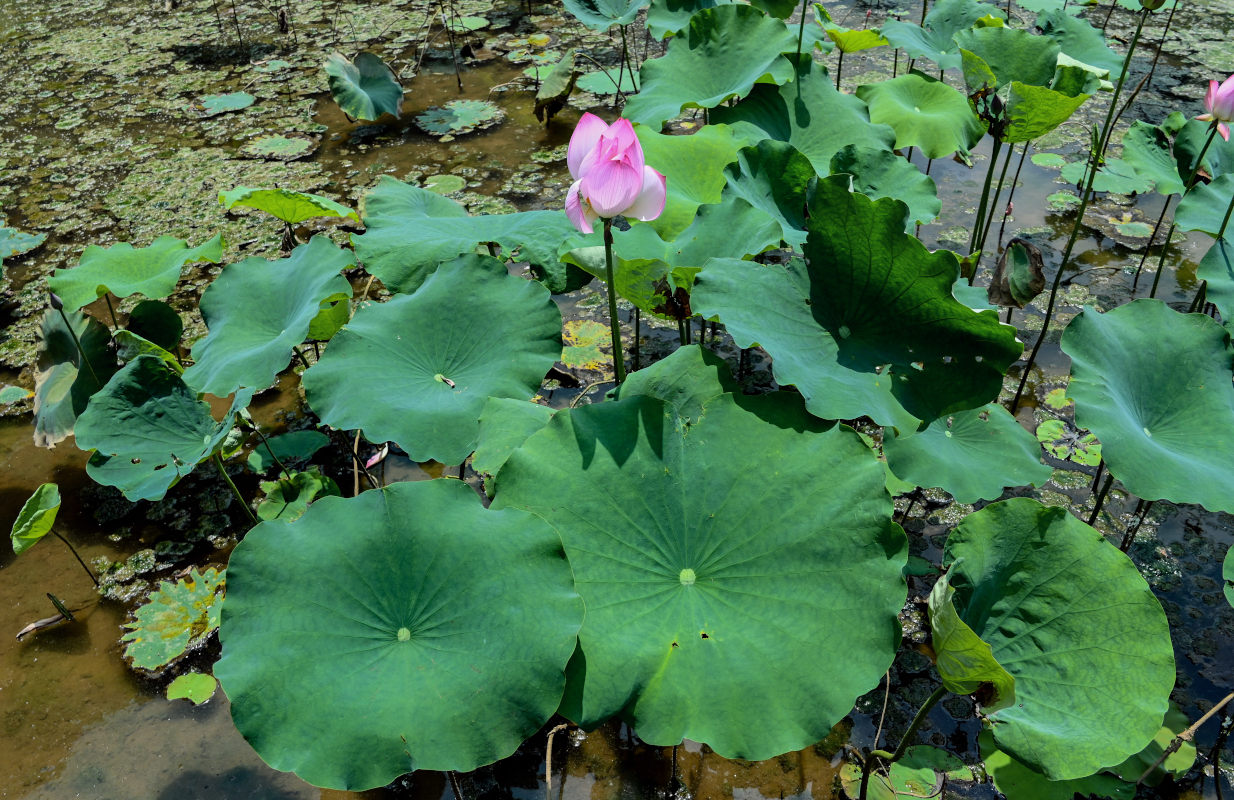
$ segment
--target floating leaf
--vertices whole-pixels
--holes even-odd
[[[163,581],[144,604],[137,608],[131,621],[124,624],[130,630],[121,637],[126,657],[134,667],[151,671],[160,669],[203,645],[209,636],[219,626],[220,600],[225,590],[225,571],[211,567],[202,572],[191,570],[186,577],[174,582]]]
[[[649,5],[650,0],[564,0],[564,7],[583,25],[594,31],[604,31],[615,25],[625,26],[634,21],[641,9]]]
[[[1167,499],[1179,503],[1197,503],[1211,510],[1234,511],[1234,399],[1231,370],[1234,360],[1229,333],[1210,318],[1199,314],[1178,314],[1159,300],[1141,299],[1102,314],[1088,307],[1072,321],[1063,335],[1062,348],[1072,359],[1070,394],[1076,402],[1076,424],[1089,429],[1102,441],[1105,463],[1131,493],[1147,500]]]
[[[339,271],[355,265],[354,256],[324,236],[314,236],[308,243],[295,248],[287,258],[270,261],[255,256],[227,266],[202,295],[199,306],[210,333],[191,348],[195,363],[184,372],[184,381],[199,390],[224,398],[242,386],[261,391],[270,386],[292,358],[292,348],[302,343],[308,335],[310,324],[326,301],[340,295],[350,298],[351,286]]]
[[[618,90],[617,80],[619,76],[611,69],[607,71],[599,70],[588,73],[578,78],[576,85],[579,89],[601,96],[616,94]],[[626,92],[639,90],[638,74],[623,70],[620,75],[621,91]]]
[[[875,124],[887,124],[896,131],[896,148],[919,147],[927,158],[942,158],[958,151],[964,158],[985,133],[985,126],[972,111],[964,94],[942,82],[915,71],[896,78],[858,87],[856,93],[869,107],[870,121]]]
[[[1003,15],[1002,11],[990,5],[971,0],[940,0],[930,8],[922,25],[896,20],[889,20],[881,27],[881,33],[896,48],[903,49],[910,58],[925,58],[934,62],[942,69],[957,69],[961,63],[959,47],[952,37],[957,33],[972,27],[978,20],[987,15]]]
[[[97,450],[87,464],[87,472],[96,482],[119,488],[129,500],[161,499],[173,484],[221,447],[231,429],[234,415],[248,404],[252,391],[237,392],[231,407],[221,423],[214,420],[208,404],[159,358],[144,354],[131,361],[96,394],[76,424],[76,441],[82,450]]]
[[[561,353],[561,316],[546,290],[537,283],[509,275],[503,263],[486,256],[469,255],[441,265],[414,294],[395,296],[389,302],[362,307],[336,336],[318,363],[304,373],[302,381],[310,404],[323,422],[339,429],[363,429],[371,442],[396,442],[414,460],[459,464],[475,449],[479,415],[489,397],[531,398]]]
[[[211,675],[207,673],[190,672],[177,677],[167,686],[166,695],[168,700],[181,699],[187,699],[195,705],[200,705],[208,701],[213,695],[217,687],[216,679]]]
[[[511,754],[553,714],[562,696],[564,667],[574,647],[583,611],[557,536],[543,521],[519,510],[485,510],[472,488],[459,481],[402,482],[349,499],[327,498],[313,505],[302,518],[291,524],[263,523],[246,535],[230,557],[222,658],[214,670],[231,700],[232,720],[266,762],[322,787],[359,790],[381,786],[414,769],[468,771]]]
[[[830,165],[830,173],[847,173],[853,176],[853,189],[873,199],[888,197],[904,202],[909,208],[906,232],[917,223],[927,223],[933,221],[941,211],[942,204],[937,195],[937,188],[933,179],[921,172],[914,164],[889,150],[858,145],[848,145],[833,156]]]
[[[71,269],[58,269],[48,280],[48,287],[59,296],[66,311],[74,311],[104,296],[109,292],[120,298],[139,293],[153,299],[166,297],[175,290],[185,264],[204,262],[217,263],[222,259],[225,242],[220,234],[195,247],[190,247],[186,241],[162,235],[147,247],[137,248],[125,242],[107,248],[91,245],[84,250],[77,266]]]
[[[262,481],[259,487],[266,496],[257,507],[257,516],[264,521],[278,520],[284,522],[291,522],[301,517],[313,502],[327,496],[341,496],[341,492],[333,479],[315,469],[306,471],[292,473],[291,477],[281,477],[274,481]]]
[[[12,526],[10,537],[13,550],[16,555],[20,555],[51,531],[58,513],[61,503],[58,485],[54,483],[44,483],[27,499]]]
[[[639,395],[561,412],[509,457],[498,476],[493,508],[525,507],[555,526],[562,540],[588,613],[579,636],[581,654],[572,660],[562,714],[587,727],[620,713],[647,743],[672,746],[687,738],[706,743],[726,757],[762,759],[814,743],[851,709],[854,698],[875,686],[894,655],[901,634],[896,616],[904,597],[905,538],[893,523],[880,465],[854,431],[813,420],[793,394],[750,398],[724,394],[706,402],[697,418],[689,421],[659,399]],[[824,536],[812,520],[829,519]]]
[[[324,65],[332,97],[343,112],[350,118],[364,120],[375,120],[385,113],[389,113],[396,117],[400,117],[403,91],[394,72],[375,54],[361,51],[352,63],[339,53],[331,54]]]
[[[439,107],[432,107],[415,116],[415,123],[427,133],[443,137],[459,135],[489,128],[504,120],[505,112],[493,102],[481,100],[452,100]]]
[[[204,118],[244,109],[252,105],[256,99],[253,95],[242,91],[232,93],[201,96],[191,108],[199,116]]]
[[[293,225],[318,217],[349,219],[360,225],[360,218],[354,210],[322,196],[307,193],[275,188],[241,187],[220,193],[219,200],[224,209],[229,210],[238,207],[247,207],[263,211],[289,224]]]
[[[47,233],[34,234],[26,233],[0,224],[0,265],[5,259],[25,254],[42,245],[47,237]],[[3,218],[0,218],[0,223],[3,223]]]
[[[107,328],[98,321],[79,312],[66,313],[63,317],[56,310],[48,309],[43,316],[39,347],[37,353],[33,408],[35,425],[34,445],[44,447],[52,447],[72,433],[78,416],[85,410],[91,398],[119,368],[110,347],[111,336]]]
[[[295,459],[306,460],[310,458],[319,450],[329,444],[329,438],[323,433],[312,429],[295,431],[269,437],[255,447],[248,457],[247,463],[254,472],[262,474],[275,465],[274,459],[285,462]]]
[[[730,98],[746,96],[757,83],[786,84],[794,79],[794,65],[781,54],[796,51],[797,38],[783,22],[746,5],[723,5],[700,11],[691,16],[687,27],[671,40],[665,56],[645,61],[640,70],[640,92],[628,100],[623,114],[631,120],[656,129],[686,108],[714,108]]]
[[[995,787],[1010,800],[1073,800],[1078,795],[1084,797],[1094,796],[1111,800],[1132,800],[1135,795],[1135,787],[1106,772],[1068,780],[1051,780],[998,747],[989,729],[982,731],[978,738],[979,748],[986,770],[994,780]]]
[[[1065,420],[1044,420],[1036,429],[1036,438],[1050,455],[1062,460],[1067,460],[1086,466],[1095,466],[1101,463],[1102,457],[1101,445],[1096,436],[1090,432],[1074,430]]]
[[[1023,308],[1044,290],[1045,283],[1043,258],[1039,248],[1026,240],[1016,237],[1009,242],[993,273],[988,291],[989,302],[993,305]]]
[[[927,488],[938,487],[950,493],[960,503],[973,503],[980,499],[990,500],[1001,496],[1006,487],[1043,484],[1050,478],[1051,468],[1040,461],[1040,448],[1036,439],[1001,405],[993,402],[983,407],[959,412],[934,420],[923,431],[896,436],[889,431],[884,434],[884,450],[889,468],[897,477]]]
[[[0,405],[10,405],[35,396],[33,392],[22,387],[14,385],[5,385],[0,387]]]
[[[591,320],[570,320],[565,323],[563,335],[563,349],[561,361],[566,367],[591,370],[602,369],[604,364],[610,357],[603,354],[600,350],[600,345],[608,343],[611,337],[611,331],[608,325]]]
[[[1031,499],[1020,498],[992,504],[964,519],[950,534],[943,554],[958,613],[991,648],[994,657],[1015,679],[1016,704],[987,715],[996,745],[1052,780],[1083,778],[1139,752],[1158,732],[1176,673],[1168,623],[1159,603],[1131,559],[1061,507],[1047,507]]]
[[[1106,158],[1094,179],[1093,185],[1094,191],[1130,194],[1149,192],[1153,187],[1152,181],[1141,174],[1128,163],[1118,158]],[[1068,163],[1062,170],[1063,180],[1078,186],[1084,183],[1086,172],[1086,164],[1082,161]]]
[[[258,137],[240,148],[241,153],[250,157],[286,161],[292,161],[309,156],[317,149],[318,141],[315,137],[304,135],[268,135]]]

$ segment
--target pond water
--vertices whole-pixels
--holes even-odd
[[[535,120],[523,55],[537,61],[576,45],[606,64],[616,63],[620,40],[586,32],[553,4],[462,0],[459,13],[487,17],[491,25],[456,40],[463,66],[459,91],[446,38],[427,3],[317,0],[296,4],[290,30],[281,34],[270,6],[249,0],[183,0],[172,4],[102,0],[0,0],[0,82],[0,210],[11,227],[50,234],[42,248],[4,267],[0,383],[30,386],[35,324],[45,305],[45,276],[73,264],[86,244],[146,243],[164,232],[196,241],[223,230],[230,259],[277,252],[282,231],[253,215],[228,217],[217,207],[217,191],[237,185],[277,185],[329,194],[353,205],[380,174],[445,186],[474,213],[559,207],[565,190],[564,146],[581,112],[606,100],[582,93],[548,126]],[[363,795],[318,789],[264,765],[233,727],[222,692],[202,707],[163,698],[168,678],[141,678],[125,666],[119,640],[130,606],[100,599],[67,547],[49,540],[19,559],[0,547],[0,754],[0,798],[450,798],[456,793],[443,773],[418,773]],[[759,763],[725,760],[688,741],[678,748],[647,747],[620,725],[555,734],[552,756],[552,795],[563,798],[821,798],[841,795],[837,775],[846,747],[873,744],[885,701],[882,686],[864,697],[827,739],[808,749]],[[28,406],[19,405],[0,421],[0,520],[9,522],[39,483],[56,481],[65,500],[57,526],[86,560],[119,561],[164,541],[186,545],[197,564],[224,564],[240,516],[214,475],[193,475],[163,502],[135,512],[84,477],[85,456],[68,441],[51,450],[33,447]],[[1220,558],[1234,541],[1234,517],[1161,503],[1152,507],[1131,552],[1167,607],[1180,673],[1174,699],[1192,720],[1234,687],[1234,612],[1221,595]],[[1199,0],[1180,9],[1156,78],[1130,113],[1155,121],[1171,108],[1199,114],[1204,77],[1234,73],[1234,11],[1225,0]],[[323,95],[325,53],[373,48],[393,64],[408,90],[400,123],[357,126]],[[1140,251],[1111,242],[1109,228],[1098,224],[1080,240],[1060,324],[1088,303],[1107,309],[1127,300]],[[976,169],[950,159],[928,165],[943,201],[943,218],[918,230],[926,245],[964,249],[989,156],[988,140],[974,152]],[[1019,234],[1038,244],[1056,263],[1073,218],[1043,201],[1064,188],[1056,170],[1025,162],[1003,241]],[[465,798],[545,796],[545,740],[554,721],[509,759],[456,779]],[[932,687],[927,664],[909,638],[894,666],[881,743],[894,742]],[[506,113],[501,125],[444,142],[423,133],[410,121],[419,113],[453,99],[492,101]],[[919,738],[977,758],[971,700],[957,697],[935,708]],[[915,554],[937,559],[949,524],[964,511],[933,496],[906,521]],[[1192,296],[1204,237],[1181,237],[1157,296],[1184,308]],[[557,407],[599,397],[611,378],[600,366],[565,367],[543,393]],[[1031,429],[1041,414],[1038,398],[1068,371],[1055,336],[1043,351],[1019,419]],[[284,162],[244,157],[244,148],[268,136],[290,133],[312,138],[317,149],[306,159]],[[298,384],[290,374],[261,399],[254,416],[271,425],[295,418]],[[878,24],[896,12],[915,18],[919,6],[828,1],[833,18]],[[1035,495],[1047,502],[1084,504],[1092,474],[1062,470]],[[258,102],[241,113],[199,119],[189,108],[202,95],[249,90]],[[892,72],[890,53],[872,51],[845,59],[844,89]],[[569,321],[605,320],[602,288],[558,298]],[[643,319],[643,359],[664,356],[677,342],[677,328]],[[72,609],[78,622],[13,640],[25,624],[54,613],[48,591]],[[1074,157],[1085,136],[1082,115],[1035,149]],[[1156,219],[1159,201],[1129,199],[1099,209],[1107,220]],[[1136,505],[1116,490],[1101,526],[1118,540]],[[391,459],[383,468],[386,480],[440,477],[441,467]],[[1041,308],[1033,307],[1013,317],[1026,341],[1040,329]],[[1213,799],[1231,791],[1229,773],[1185,793]],[[767,361],[756,356],[743,377],[750,387],[770,385]],[[147,577],[166,579],[184,564],[171,548]],[[208,500],[216,527],[206,538],[191,526]],[[1126,44],[1132,15],[1116,11],[1109,32]],[[723,336],[709,343],[736,365],[739,352]],[[188,662],[207,669],[218,649],[213,643]],[[960,787],[961,795],[993,797],[990,784]],[[1200,748],[1212,746],[1217,726],[1212,722],[1199,733]],[[189,285],[173,302],[190,310],[196,289]],[[638,56],[657,55],[659,46],[638,40]],[[912,582],[909,601],[919,601],[929,586]],[[1085,113],[1095,119],[1105,106],[1094,101]],[[1135,62],[1142,74],[1152,51]]]

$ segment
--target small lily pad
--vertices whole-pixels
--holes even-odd
[[[22,387],[13,385],[6,385],[0,388],[0,405],[9,405],[31,397],[33,396],[33,392]]]
[[[166,695],[168,700],[181,699],[189,700],[195,705],[200,705],[208,701],[213,695],[217,687],[217,681],[211,674],[192,672],[177,677],[167,688]]]
[[[317,138],[309,135],[274,135],[258,137],[242,147],[239,152],[249,157],[273,160],[291,161],[309,156],[316,151],[318,144]]]
[[[1040,167],[1050,169],[1061,169],[1067,162],[1062,156],[1056,153],[1047,152],[1033,154],[1030,158],[1031,162]]]
[[[463,190],[466,185],[465,179],[456,175],[440,174],[426,177],[423,182],[423,188],[441,195],[449,194]]]
[[[203,96],[189,107],[199,118],[206,118],[230,112],[242,110],[252,105],[256,99],[253,95],[242,91],[227,94],[207,95]]]
[[[505,117],[505,112],[493,102],[478,100],[453,100],[443,106],[430,108],[415,117],[415,121],[420,128],[431,135],[443,137],[459,135],[489,128],[501,122]]]
[[[565,323],[563,335],[564,346],[561,360],[565,366],[579,369],[596,370],[603,369],[609,359],[600,351],[599,346],[610,338],[610,330],[608,326],[593,320],[570,320]]]
[[[24,254],[40,246],[47,239],[47,233],[31,234],[0,225],[0,264],[7,258]]]
[[[1076,430],[1061,420],[1046,420],[1039,425],[1036,431],[1036,438],[1050,454],[1056,458],[1087,466],[1094,466],[1101,462],[1101,444],[1091,432]]]
[[[218,601],[225,589],[225,571],[210,567],[203,574],[193,570],[185,577],[173,583],[165,581],[150,595],[149,600],[135,611],[133,620],[124,624],[131,629],[120,639],[125,645],[125,655],[135,667],[148,670],[158,670],[203,644],[219,624],[221,605]]]

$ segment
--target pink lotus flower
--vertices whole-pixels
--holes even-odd
[[[1216,80],[1211,79],[1205,100],[1205,105],[1208,112],[1196,118],[1207,121],[1214,120],[1218,122],[1218,132],[1228,142],[1230,133],[1227,123],[1234,120],[1234,75],[1232,75],[1219,85]]]
[[[583,233],[591,234],[595,220],[622,215],[644,221],[654,220],[663,212],[666,198],[666,181],[663,175],[645,164],[642,148],[629,121],[621,118],[609,126],[597,116],[588,112],[583,115],[570,139],[567,154],[567,164],[574,181],[568,192],[565,204],[566,215],[574,226]]]

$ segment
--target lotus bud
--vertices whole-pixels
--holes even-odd
[[[54,310],[61,311],[63,310],[63,303],[60,297],[55,293],[49,291],[49,301],[51,306]]]
[[[645,164],[641,145],[629,121],[621,118],[609,126],[594,114],[586,113],[582,117],[570,139],[567,152],[567,166],[575,181],[568,191],[565,206],[567,216],[577,229],[586,234],[592,233],[595,220],[621,215],[645,221],[657,218],[663,211],[666,198],[666,180],[662,174]]]

